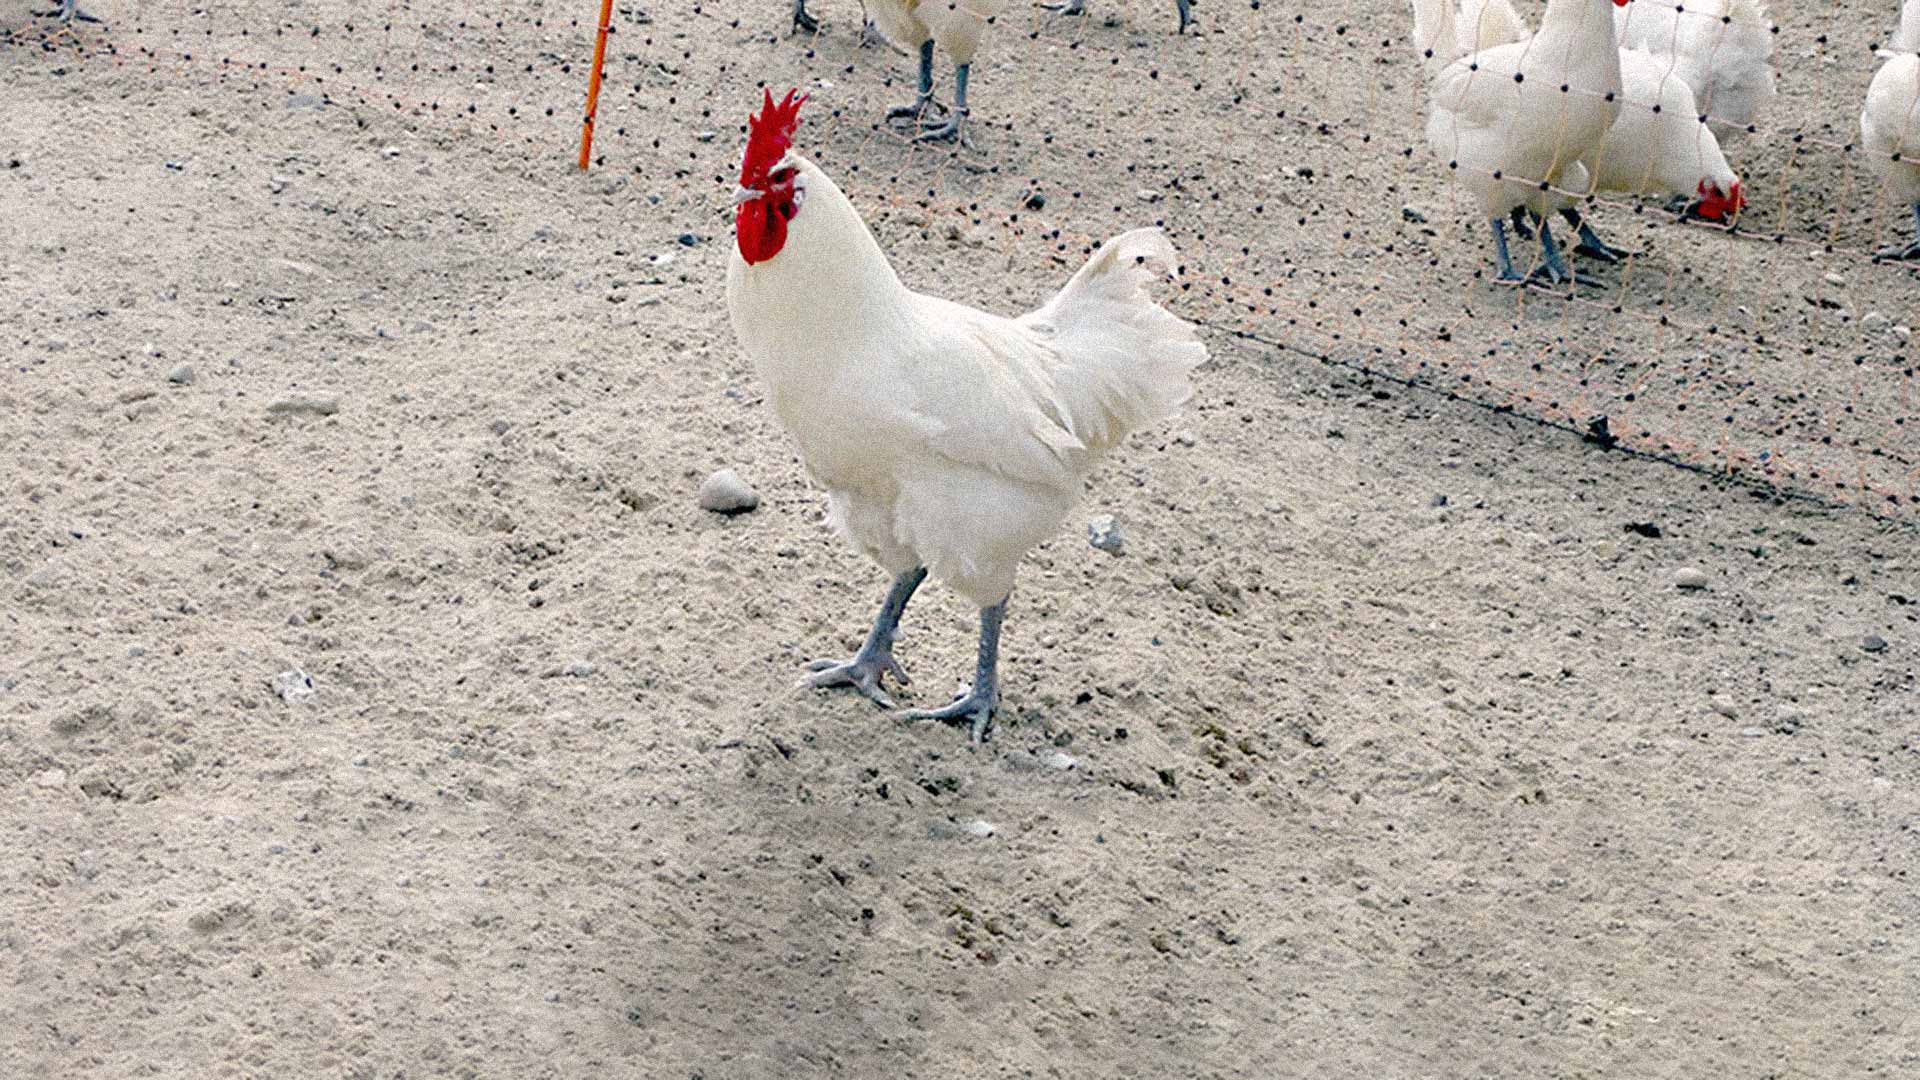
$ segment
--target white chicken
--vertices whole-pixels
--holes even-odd
[[[1415,48],[1427,66],[1429,76],[1436,76],[1455,60],[1471,53],[1526,39],[1531,34],[1524,21],[1506,0],[1461,0],[1456,15],[1454,6],[1445,0],[1416,1],[1413,6]]]
[[[1155,304],[1144,286],[1175,267],[1175,252],[1157,228],[1131,231],[1109,241],[1041,308],[1014,320],[913,291],[903,284],[852,204],[830,178],[790,147],[799,104],[791,93],[752,118],[736,201],[736,248],[728,270],[727,302],[734,329],[811,475],[828,491],[829,519],[853,544],[896,577],[864,646],[848,661],[815,661],[806,686],[850,686],[884,706],[883,676],[907,681],[891,650],[896,628],[909,598],[930,573],[981,607],[978,661],[971,689],[945,708],[907,713],[912,717],[970,721],[977,742],[998,702],[997,643],[1017,564],[1025,551],[1055,533],[1096,460],[1130,433],[1170,415],[1191,393],[1189,374],[1207,355],[1194,327]]]
[[[1434,79],[1426,133],[1431,149],[1482,207],[1494,235],[1498,282],[1521,283],[1530,280],[1514,270],[1506,247],[1505,220],[1514,209],[1525,207],[1543,220],[1540,233],[1546,272],[1554,281],[1574,280],[1544,218],[1573,204],[1591,185],[1583,160],[1603,139],[1620,111],[1621,67],[1610,7],[1629,0],[1550,0],[1538,34],[1461,56],[1446,65]],[[1437,48],[1459,42],[1451,0],[1415,0],[1416,34]]]
[[[1723,144],[1730,145],[1746,135],[1777,93],[1771,62],[1775,38],[1764,0],[1642,0],[1615,14],[1620,45],[1644,49],[1671,63],[1673,72],[1686,81],[1715,135]]]
[[[1912,210],[1916,238],[1910,243],[1890,245],[1876,252],[1876,258],[1909,260],[1920,259],[1920,0],[1904,0],[1899,36],[1880,54],[1885,60],[1870,84],[1860,121],[1863,150],[1870,165],[1881,178],[1887,198]]]
[[[963,126],[968,114],[967,94],[971,63],[989,21],[1005,8],[1007,0],[869,0],[867,11],[878,31],[891,43],[919,53],[918,97],[914,103],[889,109],[887,119],[912,118],[924,127],[915,140],[965,140]],[[936,45],[956,63],[954,101],[945,123],[925,118],[928,108],[944,109],[933,100],[933,58]]]
[[[1639,49],[1621,48],[1622,109],[1604,139],[1583,159],[1593,190],[1638,195],[1672,194],[1695,200],[1693,214],[1709,220],[1724,220],[1745,206],[1739,180],[1731,168],[1710,128],[1702,123],[1690,87],[1672,71],[1672,62]],[[1505,0],[1462,0],[1450,43],[1434,40],[1447,25],[1431,4],[1415,6],[1415,42],[1430,70],[1462,55],[1528,37],[1526,24]],[[1576,253],[1615,262],[1623,255],[1600,239],[1570,203],[1559,210],[1580,235]],[[1516,233],[1530,239],[1526,207],[1516,207],[1511,214]]]

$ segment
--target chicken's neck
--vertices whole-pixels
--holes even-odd
[[[1535,48],[1567,47],[1567,55],[1576,63],[1602,66],[1609,60],[1618,63],[1613,0],[1550,0],[1534,41]]]

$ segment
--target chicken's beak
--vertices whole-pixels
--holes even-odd
[[[731,205],[736,208],[740,205],[763,197],[765,193],[757,189],[742,185],[737,186],[733,196]]]

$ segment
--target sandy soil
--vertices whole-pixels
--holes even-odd
[[[621,10],[595,170],[569,168],[593,11],[509,4],[486,26],[446,2],[362,9],[334,0],[217,9],[93,0],[109,25],[0,49],[0,845],[0,1073],[7,1076],[1276,1077],[1896,1077],[1920,1073],[1915,683],[1920,557],[1899,491],[1915,461],[1910,372],[1892,326],[1912,317],[1913,274],[1859,257],[1900,221],[1862,192],[1844,143],[1892,9],[1804,4],[1782,20],[1780,124],[1744,152],[1756,238],[1728,237],[1611,204],[1595,222],[1647,256],[1577,300],[1492,289],[1479,230],[1418,143],[1419,83],[1400,8],[1204,4],[1186,41],[1160,0],[1094,0],[1084,21],[1013,10],[994,29],[973,84],[979,145],[954,157],[872,128],[911,80],[906,59],[857,41],[858,7],[826,0],[818,39],[786,37],[783,1],[650,2]],[[1214,327],[1197,397],[1179,421],[1135,438],[1096,474],[1084,511],[1120,521],[1126,555],[1091,550],[1077,519],[1029,559],[1008,622],[1001,726],[979,751],[950,727],[901,725],[854,697],[790,689],[801,661],[856,645],[885,581],[838,541],[731,339],[720,294],[739,125],[761,82],[814,89],[803,142],[848,185],[910,282],[982,306],[1019,311],[1064,281],[1088,239],[1164,218],[1190,261],[1180,308]],[[939,701],[971,668],[972,611],[934,587],[912,609],[900,650],[918,702]],[[1608,451],[1515,413],[1579,422],[1602,410],[1629,442],[1774,475],[1815,503]],[[726,465],[760,489],[760,509],[727,519],[696,508],[699,480]],[[283,700],[273,680],[297,668],[313,692]]]

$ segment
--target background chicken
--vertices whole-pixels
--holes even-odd
[[[1133,430],[1166,417],[1190,394],[1189,372],[1207,356],[1194,328],[1160,307],[1144,292],[1156,266],[1172,269],[1175,253],[1158,229],[1135,230],[1105,243],[1047,305],[1016,320],[911,291],[901,282],[858,213],[833,181],[790,147],[799,104],[791,93],[753,118],[736,201],[736,250],[727,275],[731,323],[810,472],[828,491],[831,522],[896,579],[863,647],[848,661],[816,661],[807,685],[849,685],[884,706],[883,676],[906,680],[890,649],[901,612],[929,572],[981,607],[978,661],[972,688],[949,706],[907,716],[970,721],[977,742],[997,704],[997,642],[1016,566],[1024,551],[1055,533],[1096,460]]]
[[[1905,0],[1899,36],[1880,55],[1887,58],[1871,82],[1860,119],[1863,149],[1870,165],[1882,179],[1883,189],[1891,200],[1912,210],[1915,233],[1913,242],[1888,246],[1875,253],[1878,258],[1920,259],[1920,54],[1920,0]]]
[[[1572,280],[1572,271],[1561,256],[1544,218],[1572,206],[1591,180],[1581,160],[1599,144],[1618,115],[1622,82],[1611,7],[1628,0],[1550,0],[1538,32],[1527,39],[1469,53],[1446,64],[1434,79],[1427,128],[1429,147],[1480,204],[1493,231],[1499,282],[1519,283],[1528,279],[1514,270],[1506,247],[1505,220],[1518,207],[1543,218],[1540,233],[1546,272],[1554,281]],[[1461,47],[1452,0],[1415,0],[1415,39],[1431,42],[1432,49]]]
[[[1616,13],[1617,34],[1622,47],[1647,49],[1661,59],[1670,61],[1674,73],[1686,81],[1717,139],[1727,146],[1746,136],[1776,94],[1772,57],[1775,38],[1764,0],[1641,0]]]
[[[1620,49],[1623,107],[1602,142],[1582,160],[1593,190],[1638,195],[1676,195],[1695,200],[1695,216],[1718,221],[1736,213],[1745,205],[1739,182],[1710,127],[1704,124],[1689,85],[1673,73],[1673,62],[1639,49]],[[1430,71],[1442,68],[1460,55],[1526,39],[1529,30],[1507,0],[1463,0],[1449,41],[1435,40],[1446,24],[1432,5],[1415,5],[1415,42]],[[1559,211],[1579,234],[1578,254],[1615,262],[1623,255],[1603,242],[1570,203]],[[1512,210],[1513,229],[1524,238],[1532,237],[1525,206]]]
[[[989,20],[1003,11],[1007,0],[871,0],[867,12],[882,35],[896,45],[919,52],[918,97],[914,103],[889,109],[887,119],[912,118],[926,128],[916,138],[922,140],[964,139],[963,126],[968,113],[967,93],[971,62]],[[943,109],[933,99],[933,58],[936,45],[956,63],[954,101],[945,123],[925,118],[928,109]]]

